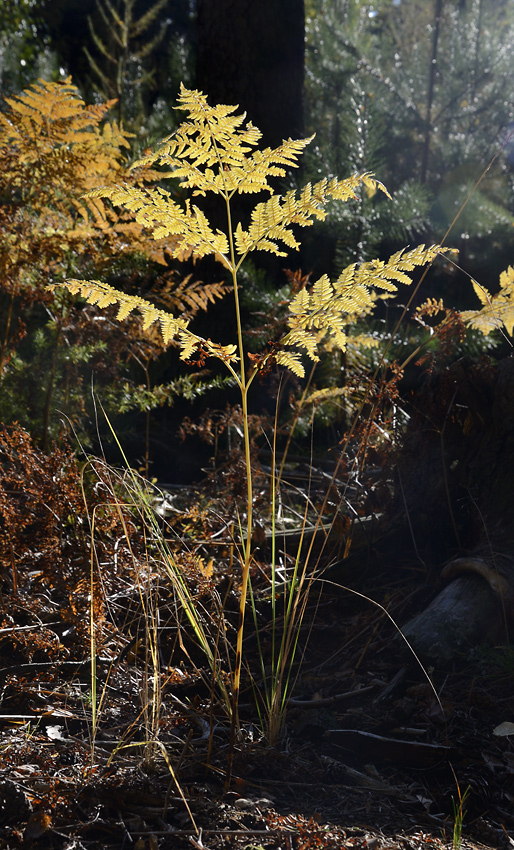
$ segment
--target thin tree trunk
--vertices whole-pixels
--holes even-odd
[[[426,183],[427,179],[430,152],[432,129],[432,115],[434,95],[435,82],[437,74],[437,63],[438,47],[443,0],[435,0],[434,28],[432,42],[432,52],[429,73],[425,127],[425,134],[420,177],[421,183]]]
[[[2,377],[7,359],[7,354],[9,339],[9,335],[11,326],[15,294],[13,285],[6,319],[6,323],[0,354],[0,379]]]
[[[263,132],[265,145],[276,146],[285,138],[303,136],[304,29],[305,25],[304,0],[197,0],[197,28],[198,42],[196,86],[209,96],[211,103],[238,104],[248,117]]]
[[[50,423],[51,409],[57,365],[60,337],[60,326],[57,326],[56,335],[53,348],[51,369],[47,389],[45,400],[43,426],[43,431],[42,448],[45,453],[49,448],[49,439]]]
[[[476,30],[476,35],[474,57],[473,77],[471,97],[471,102],[473,102],[476,96],[477,90],[479,71],[479,65],[481,45],[482,29],[482,13],[483,9],[482,0],[479,0]]]

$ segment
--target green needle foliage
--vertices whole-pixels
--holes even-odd
[[[388,260],[349,265],[333,284],[325,275],[308,290],[305,285],[290,302],[287,334],[259,356],[246,357],[240,309],[238,272],[251,251],[266,251],[285,257],[287,249],[298,249],[294,226],[306,227],[326,218],[329,201],[356,199],[359,187],[388,194],[384,187],[369,173],[358,174],[342,180],[325,178],[298,191],[277,195],[269,180],[286,176],[286,168],[297,167],[298,158],[312,139],[288,140],[275,149],[257,149],[262,133],[231,105],[210,106],[202,93],[181,88],[178,108],[188,115],[175,133],[164,141],[155,153],[143,157],[133,167],[158,164],[168,170],[162,176],[179,179],[182,189],[190,189],[194,199],[210,194],[218,195],[226,210],[226,231],[214,230],[203,210],[189,199],[182,206],[162,185],[141,188],[127,183],[93,191],[88,195],[101,203],[106,199],[132,213],[153,239],[172,237],[175,246],[171,251],[176,258],[214,256],[231,275],[237,330],[237,342],[223,345],[193,333],[186,318],[177,318],[138,297],[127,295],[99,281],[67,280],[67,288],[101,307],[117,303],[120,321],[136,309],[142,314],[145,329],[158,322],[165,343],[177,344],[183,361],[213,357],[222,361],[239,387],[242,405],[247,479],[247,501],[240,557],[242,570],[239,621],[233,677],[232,728],[234,734],[239,722],[237,709],[242,665],[242,641],[252,555],[253,502],[248,405],[248,391],[258,372],[278,364],[303,377],[305,359],[318,360],[318,346],[327,339],[344,349],[349,323],[371,311],[379,294],[395,295],[398,283],[410,283],[409,271],[432,261],[441,248],[437,246],[396,253]],[[233,222],[231,202],[236,194],[269,192],[269,198],[256,204],[248,227]]]

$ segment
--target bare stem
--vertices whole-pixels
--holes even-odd
[[[226,197],[229,242],[230,248],[230,261],[233,282],[240,364],[240,373],[239,384],[241,395],[244,440],[247,489],[247,502],[246,535],[243,546],[242,569],[242,579],[240,597],[238,626],[233,681],[232,708],[229,762],[227,776],[227,785],[230,781],[232,756],[236,733],[239,729],[238,707],[242,664],[242,651],[245,616],[251,558],[251,545],[253,525],[253,490],[249,423],[248,414],[248,391],[250,383],[246,377],[245,354],[243,339],[238,288],[237,273],[229,197]]]

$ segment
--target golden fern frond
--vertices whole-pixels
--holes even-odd
[[[293,189],[283,197],[274,195],[268,201],[257,204],[252,213],[250,226],[245,232],[239,223],[234,234],[238,255],[243,258],[252,250],[264,250],[282,256],[287,256],[278,246],[277,241],[283,242],[287,247],[295,249],[300,247],[290,227],[294,224],[303,227],[312,225],[315,218],[323,221],[326,217],[326,204],[332,199],[345,201],[356,196],[355,192],[360,184],[371,185],[380,189],[389,196],[385,187],[368,172],[342,180],[332,179],[324,179],[313,185],[308,183],[298,194]]]
[[[275,149],[267,148],[262,151],[256,151],[247,159],[242,167],[233,167],[229,172],[226,187],[231,196],[236,190],[239,194],[259,192],[263,190],[272,191],[267,181],[269,177],[283,177],[286,173],[284,166],[291,168],[298,167],[297,157],[315,136],[299,140],[288,139]]]
[[[228,241],[225,234],[218,230],[213,232],[205,215],[197,206],[191,207],[187,200],[184,210],[173,200],[171,194],[161,187],[140,188],[124,184],[119,186],[101,188],[88,193],[87,198],[107,198],[116,206],[121,206],[134,214],[137,222],[149,230],[156,241],[169,236],[177,237],[174,246],[170,246],[170,256],[178,257],[186,251],[190,251],[196,259],[213,253],[227,266]]]
[[[365,348],[376,348],[380,346],[381,342],[378,338],[369,334],[352,334],[347,343],[355,346],[359,346]]]
[[[359,316],[365,315],[373,309],[377,294],[371,289],[375,286],[393,293],[398,290],[395,281],[409,284],[411,279],[406,272],[433,260],[442,249],[438,246],[426,247],[422,245],[411,251],[399,251],[386,261],[372,261],[359,266],[353,264],[346,268],[333,284],[326,274],[315,282],[310,292],[305,288],[299,291],[289,305],[290,317],[288,321],[290,330],[282,340],[282,345],[302,349],[313,361],[317,360],[317,346],[326,337],[331,338],[336,345],[344,349],[347,343],[346,327]]]
[[[185,89],[182,85],[177,109],[188,111],[188,116],[175,133],[166,139],[155,153],[146,156],[136,162],[133,167],[146,166],[156,162],[172,167],[174,176],[181,179],[181,184],[185,187],[194,189],[196,194],[204,194],[208,191],[230,197],[236,192],[250,193],[265,190],[272,191],[267,178],[285,176],[285,167],[296,167],[298,156],[312,139],[295,140],[289,139],[275,149],[251,152],[263,134],[250,122],[243,126],[247,114],[233,115],[238,107],[224,105],[210,106],[205,95],[198,91]]]
[[[492,297],[490,293],[481,285],[475,280],[472,281],[473,288],[477,296],[483,307],[487,307],[491,305],[491,301]]]
[[[305,400],[305,404],[311,404],[334,399],[339,398],[347,393],[347,387],[327,387],[320,390],[313,391]]]
[[[197,343],[193,336],[189,335],[184,332],[180,332],[178,336],[180,346],[181,350],[181,359],[186,361],[190,360],[193,356],[197,349]]]
[[[148,329],[157,321],[165,345],[176,339],[181,349],[180,357],[184,360],[189,360],[194,352],[200,350],[207,356],[213,356],[227,363],[237,360],[235,345],[222,346],[200,337],[189,330],[187,320],[173,317],[170,313],[158,308],[150,302],[138,296],[124,293],[100,281],[88,281],[69,279],[62,284],[73,294],[80,294],[87,302],[102,308],[115,304],[119,305],[118,312],[116,317],[120,322],[127,318],[134,310],[138,310],[143,320],[143,331]],[[56,286],[50,286],[51,291]]]
[[[278,364],[288,369],[299,377],[302,378],[305,374],[305,370],[302,364],[300,355],[290,351],[282,351],[277,353],[275,359]]]
[[[0,114],[0,148],[2,152],[2,179],[19,181],[26,198],[30,192],[35,208],[51,198],[53,204],[62,208],[95,186],[118,181],[124,169],[121,149],[129,147],[128,136],[117,124],[106,124],[100,130],[100,123],[114,101],[87,107],[69,78],[65,82],[52,83],[40,81],[16,97],[6,99],[10,110]],[[78,210],[87,217],[86,204]]]
[[[102,104],[86,106],[69,77],[61,82],[48,82],[40,80],[22,93],[14,97],[5,99],[13,115],[20,120],[15,121],[0,113],[1,120],[6,130],[10,130],[12,144],[27,138],[28,127],[39,129],[37,156],[41,157],[41,151],[50,142],[52,147],[57,143],[75,143],[89,140],[105,114],[115,104],[112,100]]]
[[[427,248],[422,245],[411,251],[399,250],[386,261],[375,260],[361,265],[356,271],[354,278],[356,284],[368,287],[372,285],[390,292],[396,292],[397,288],[392,281],[400,282],[409,285],[412,279],[405,273],[419,266],[433,261],[436,255],[442,251],[441,246],[432,246]]]
[[[473,280],[472,282],[474,290],[482,305],[480,310],[462,311],[461,316],[463,321],[471,327],[478,330],[487,335],[492,331],[499,328],[503,325],[509,335],[513,336],[514,322],[514,266],[509,266],[507,270],[501,273],[499,281],[500,285],[500,291],[492,296],[487,289]]]

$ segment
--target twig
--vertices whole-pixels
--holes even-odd
[[[370,685],[362,688],[334,695],[330,697],[317,699],[303,700],[293,698],[289,698],[287,701],[288,706],[316,709],[322,707],[332,705],[351,697],[361,695],[374,690],[375,685]]]

